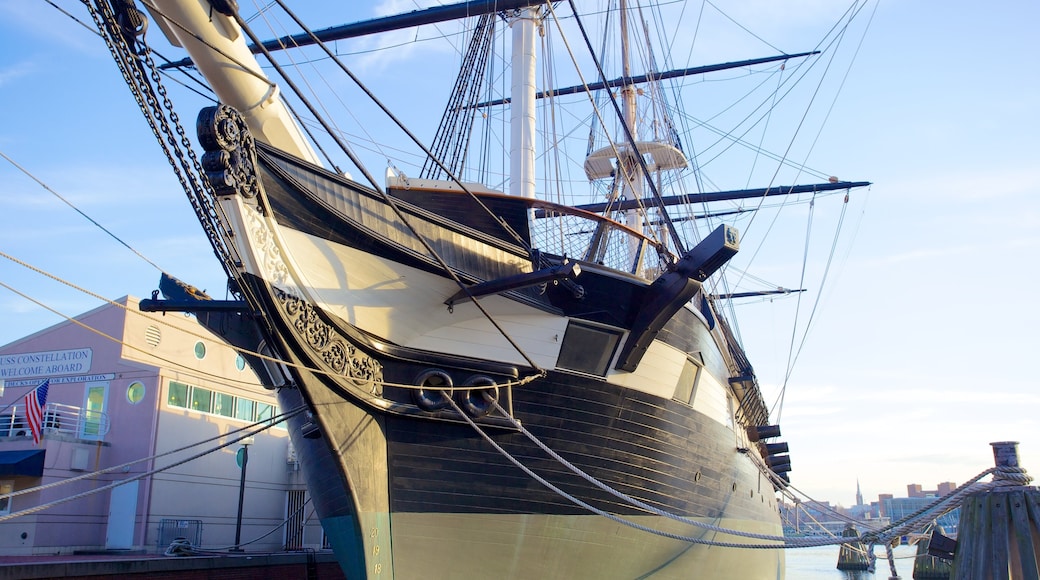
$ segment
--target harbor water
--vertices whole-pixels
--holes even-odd
[[[874,553],[877,559],[874,572],[858,571],[841,571],[836,568],[839,551],[839,546],[826,546],[822,547],[791,549],[786,552],[786,580],[887,580],[891,574],[884,546],[875,546]],[[911,580],[916,552],[916,546],[897,546],[894,551],[896,570],[902,580]]]

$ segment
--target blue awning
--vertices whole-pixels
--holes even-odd
[[[38,477],[42,476],[44,464],[45,450],[24,449],[26,450],[16,450],[0,451],[0,476],[23,476]]]

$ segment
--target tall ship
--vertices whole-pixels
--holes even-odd
[[[664,3],[665,17],[654,16],[652,3],[513,0],[460,2],[315,29],[279,0],[246,19],[235,0],[97,0],[84,2],[195,210],[229,279],[231,300],[210,300],[167,278],[147,309],[191,311],[243,353],[285,410],[305,409],[288,420],[291,437],[325,532],[348,578],[782,578],[784,565],[778,495],[789,483],[790,459],[751,365],[724,310],[742,296],[790,293],[782,288],[747,294],[727,290],[726,273],[741,244],[736,219],[774,199],[804,201],[868,184],[834,179],[719,192],[702,179],[695,143],[683,139],[695,118],[676,115],[686,80],[717,71],[768,72],[780,96],[798,68],[819,61],[822,48],[712,65],[671,68],[671,46],[694,31],[684,27],[659,35],[685,3]],[[399,85],[390,99],[440,119],[432,139],[414,133],[353,69],[363,55],[342,55],[337,42],[390,31],[445,26],[460,21],[466,32],[453,73],[430,70]],[[342,130],[310,92],[319,82],[334,99],[352,85],[373,104],[358,114],[365,137]],[[166,85],[181,73],[202,74],[212,105],[177,112]],[[376,173],[366,168],[358,149],[368,146],[388,157],[405,142],[421,153]],[[448,95],[433,95],[426,86],[447,75],[454,79]],[[314,61],[343,75],[335,81],[307,71]],[[253,29],[277,17],[282,32],[264,35]],[[182,126],[197,114],[197,137]],[[382,118],[399,127],[392,141]],[[564,63],[581,72],[562,73]]]

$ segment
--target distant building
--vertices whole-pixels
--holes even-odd
[[[857,479],[856,492],[856,505],[849,508],[833,506],[828,502],[808,501],[791,504],[781,503],[781,511],[785,533],[789,535],[840,535],[850,520],[860,533],[870,529],[879,529],[904,518],[927,506],[956,489],[956,484],[949,482],[940,483],[937,490],[924,490],[920,484],[907,484],[908,498],[896,498],[891,494],[879,494],[878,501],[864,504],[860,484]],[[937,519],[948,535],[956,533],[959,517],[959,507]]]
[[[884,512],[891,521],[895,522],[913,514],[935,502],[938,498],[934,496],[927,497],[889,498],[881,500]],[[960,507],[936,519],[937,523],[942,526],[948,534],[955,534],[958,528]]]
[[[888,524],[888,520],[876,517],[868,511],[862,511],[860,505],[849,508],[833,505],[829,502],[809,501],[790,504],[781,502],[782,521],[786,535],[840,535],[852,520],[860,533],[870,529],[881,528]]]
[[[889,515],[886,511],[886,500],[890,500],[894,498],[893,494],[879,494],[879,502],[878,500],[880,516],[884,517],[888,517]]]
[[[908,497],[914,498],[931,497],[942,497],[956,490],[957,486],[954,482],[944,482],[939,483],[936,490],[924,490],[920,484],[908,484]]]
[[[123,481],[122,485],[34,513],[0,522],[0,554],[58,554],[97,549],[163,551],[177,536],[208,549],[227,549],[234,546],[241,471],[237,463],[242,445],[234,444],[173,468],[132,481],[135,477],[228,442],[228,432],[280,413],[272,392],[264,389],[239,355],[189,316],[181,314],[158,315],[138,312],[138,299],[126,296],[115,305],[106,305],[64,322],[0,348],[0,378],[4,379],[0,402],[0,494],[34,488],[164,453],[210,438],[209,444],[159,459],[151,459],[79,481],[0,500],[0,517]],[[325,539],[310,506],[284,425],[257,434],[249,447],[240,538],[246,551],[275,551],[285,549],[321,549]],[[25,416],[24,396],[47,378],[50,383],[44,414],[42,442],[35,446]]]

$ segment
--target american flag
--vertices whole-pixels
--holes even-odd
[[[25,397],[26,411],[26,415],[34,441],[38,446],[41,437],[43,421],[43,409],[46,404],[46,400],[49,386],[49,378],[39,385]]]

